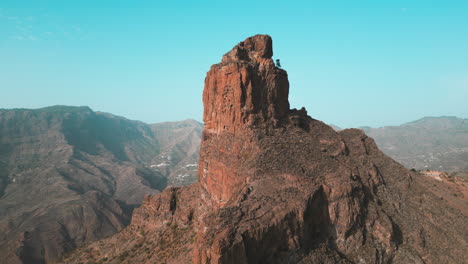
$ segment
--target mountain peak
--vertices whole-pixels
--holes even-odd
[[[257,127],[264,124],[277,126],[280,120],[285,118],[289,110],[289,103],[288,99],[289,87],[287,72],[275,66],[271,57],[273,53],[271,36],[266,35],[255,35],[239,43],[229,52],[224,55],[221,63],[212,66],[206,77],[203,95],[204,111],[204,121],[206,129],[211,132],[220,133],[224,131],[234,132],[247,128]]]
[[[226,53],[223,57],[222,62],[225,63],[232,61],[241,61],[239,60],[248,61],[256,61],[260,60],[264,61],[269,59],[273,56],[272,39],[269,35],[261,35],[259,34],[248,38],[241,42],[233,48],[230,52]]]

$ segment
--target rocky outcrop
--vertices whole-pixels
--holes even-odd
[[[259,34],[247,39],[225,55],[221,63],[213,66],[207,74],[203,96],[205,128],[202,137],[199,166],[199,182],[191,186],[167,189],[159,195],[147,197],[143,205],[135,211],[130,226],[115,236],[79,250],[65,259],[63,263],[78,263],[88,261],[112,263],[349,263],[461,263],[468,257],[466,251],[466,214],[426,189],[429,178],[411,172],[381,152],[373,140],[356,128],[337,132],[324,123],[307,116],[305,109],[291,111],[287,101],[288,85],[286,72],[275,67],[272,60],[271,37]]]
[[[280,127],[287,119],[289,111],[289,103],[288,99],[289,85],[286,71],[276,67],[272,59],[273,54],[272,41],[268,35],[258,35],[247,39],[234,47],[231,51],[224,55],[221,63],[213,65],[207,75],[203,92],[204,112],[203,120],[205,124],[200,152],[199,169],[200,184],[213,203],[223,206],[237,193],[251,176],[251,172],[245,171],[240,171],[244,166],[245,159],[242,157],[251,156],[260,150],[256,141],[253,129],[260,128],[268,130]]]
[[[286,71],[276,67],[272,59],[273,52],[271,37],[264,35],[259,35],[247,39],[234,47],[231,51],[224,55],[221,63],[212,66],[205,79],[205,88],[203,94],[205,132],[218,134],[224,132],[237,133],[241,131],[263,123],[272,123],[277,126],[277,122],[285,117],[289,110],[288,94],[289,90],[289,85]]]

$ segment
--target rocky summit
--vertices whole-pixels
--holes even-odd
[[[409,171],[380,151],[373,140],[358,129],[349,129],[337,132],[327,125],[308,116],[305,110],[289,109],[288,97],[289,85],[286,71],[276,67],[273,61],[272,39],[266,35],[255,35],[240,43],[224,56],[221,63],[213,65],[207,74],[203,95],[205,124],[200,151],[198,183],[186,187],[168,188],[159,194],[146,197],[142,206],[134,211],[131,224],[120,233],[77,250],[64,259],[64,263],[282,263],[461,263],[468,258],[467,247],[466,208],[453,206],[467,203],[463,197],[442,198],[426,190],[428,185],[436,184],[435,180]]]

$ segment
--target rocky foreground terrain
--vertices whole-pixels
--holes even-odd
[[[145,195],[158,193],[167,186],[191,183],[186,175],[195,175],[198,169],[192,165],[198,160],[198,144],[201,134],[201,124],[190,120],[179,122],[150,125],[104,113],[94,112],[88,107],[55,106],[34,110],[22,109],[0,110],[0,257],[0,263],[48,263],[61,257],[64,253],[84,244],[113,234],[125,227],[129,223],[132,210],[140,205]]]
[[[203,94],[205,127],[203,131],[198,170],[199,181],[191,186],[166,188],[161,194],[146,196],[142,206],[134,211],[130,225],[117,234],[77,250],[63,259],[63,263],[357,263],[464,263],[468,257],[467,249],[466,198],[461,195],[452,195],[449,186],[445,196],[427,189],[444,183],[436,179],[410,171],[380,151],[374,141],[360,130],[348,129],[337,132],[327,125],[308,116],[306,110],[289,109],[288,95],[289,85],[286,71],[276,67],[272,59],[272,39],[266,35],[256,35],[240,43],[223,56],[221,63],[213,65],[207,75]]]

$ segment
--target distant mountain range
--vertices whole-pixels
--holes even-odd
[[[152,124],[147,124],[106,113],[96,112],[87,107],[53,106],[39,109],[0,109],[0,255],[5,256],[0,263],[48,263],[74,248],[116,233],[128,224],[133,208],[140,205],[145,195],[156,194],[168,186],[179,186],[191,184],[197,180],[197,162],[203,124],[193,120]],[[455,171],[468,170],[468,120],[454,117],[427,117],[404,125],[379,128],[361,127],[373,139],[384,152],[409,168]]]
[[[24,109],[0,110],[0,253],[3,263],[44,263],[55,259],[64,253],[84,243],[108,236],[120,230],[129,223],[132,209],[139,205],[145,195],[156,194],[168,185],[190,184],[196,178],[198,151],[202,124],[191,120],[150,125],[105,113],[95,112],[88,107],[53,106],[34,110]]]
[[[426,117],[416,121],[407,123],[399,126],[388,126],[379,128],[361,127],[367,134],[374,139],[379,147],[383,152],[401,163],[408,168],[438,170],[449,172],[468,171],[468,119],[464,119],[455,117]]]
[[[197,170],[199,150],[203,125],[195,120],[184,120],[186,121],[157,123],[150,126],[157,140],[160,144],[160,154],[153,158],[151,162],[150,168],[157,170],[165,176],[168,180],[169,185],[174,186],[178,186],[187,185],[196,182],[198,169]]]

